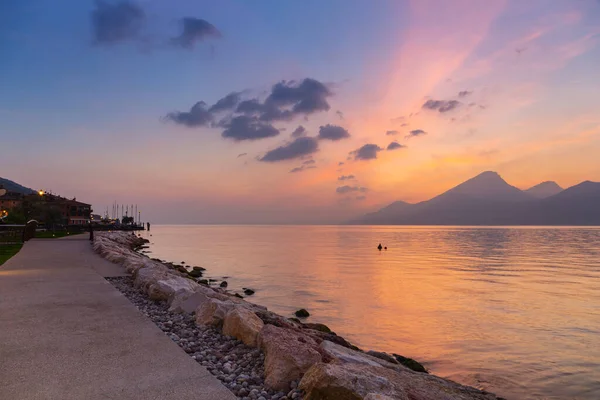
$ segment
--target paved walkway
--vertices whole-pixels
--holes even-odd
[[[123,275],[123,271],[92,252],[90,242],[83,236],[66,239],[30,240],[17,255],[0,267],[0,399],[165,399],[230,400],[236,398],[219,381],[187,355],[107,281],[102,276]]]

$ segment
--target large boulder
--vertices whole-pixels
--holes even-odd
[[[321,353],[328,355],[332,359],[347,363],[352,363],[364,365],[379,366],[386,361],[384,361],[368,355],[364,353],[347,348],[336,344],[326,340],[324,340],[320,345]]]
[[[388,354],[384,352],[380,352],[372,350],[369,351],[365,353],[369,355],[386,361],[393,364],[398,364],[398,362],[393,356]]]
[[[317,341],[297,330],[281,328],[271,325],[265,325],[258,336],[258,346],[265,352],[265,385],[272,389],[285,391],[290,389],[290,383],[295,380],[301,378],[304,373],[315,364],[322,360],[321,354],[319,353]]]
[[[288,319],[268,310],[264,309],[265,310],[256,310],[257,316],[263,321],[265,325],[271,325],[276,326],[282,328],[293,329],[297,329],[300,325]],[[242,302],[244,300],[238,299]]]
[[[311,329],[307,329],[306,324],[302,324],[303,332],[308,335],[312,337],[319,343],[325,340],[329,341],[344,347],[355,350],[359,350],[358,348],[350,343],[342,337],[337,335],[333,332],[328,333],[320,330]]]
[[[366,400],[396,400],[391,397],[379,394],[370,393],[363,399]]]
[[[370,355],[366,353],[348,348],[326,340],[324,340],[320,345],[320,350],[322,354],[340,363],[348,363],[378,367],[382,367],[394,370],[398,372],[412,372],[406,367],[397,363],[392,363],[380,358]]]
[[[181,313],[190,313],[195,312],[198,307],[203,303],[209,300],[209,298],[204,292],[195,290],[191,292],[186,290],[178,290],[174,295],[171,302],[169,310],[170,312]]]
[[[304,390],[308,399],[321,400],[327,399],[346,400],[380,399],[417,400],[499,400],[495,395],[464,386],[429,375],[406,370],[400,372],[379,366],[335,361],[329,364],[319,363],[306,372],[299,385],[300,389]]]
[[[395,387],[385,374],[390,371],[378,366],[364,365],[351,363],[345,364],[335,362],[330,364],[320,363],[315,365],[305,373],[298,387],[306,392],[305,398],[319,400],[331,399],[342,400],[362,400],[369,396],[377,394],[388,396],[392,395],[395,400],[410,400],[402,387]]]
[[[135,257],[131,256],[133,257],[128,257],[122,264],[125,269],[128,273],[132,274],[136,273],[139,269],[149,264],[148,260],[143,258],[144,257]]]
[[[149,287],[154,284],[160,280],[167,279],[170,275],[167,268],[159,264],[154,264],[154,263],[146,266],[137,270],[134,275],[134,286],[146,292],[147,292]]]
[[[186,278],[172,275],[168,278],[159,280],[149,286],[148,293],[150,299],[166,301],[170,303],[174,295],[178,291],[186,291],[192,293],[198,284]]]
[[[232,301],[222,301],[214,298],[210,298],[206,301],[201,303],[196,310],[196,314],[195,321],[198,326],[210,326],[219,328],[222,327],[224,319],[226,314],[236,306]]]
[[[115,249],[107,250],[103,257],[114,263],[121,264],[124,262],[127,257],[126,255],[121,252],[120,252]]]
[[[179,313],[190,313],[195,312],[198,307],[209,298],[212,298],[223,301],[230,301],[236,304],[246,307],[250,309],[254,309],[253,305],[242,300],[218,291],[212,289],[212,288],[197,284],[194,284],[193,290],[186,289],[184,290],[178,290],[175,292],[170,300],[170,306],[169,311]]]
[[[257,347],[258,337],[259,334],[264,325],[263,321],[252,311],[244,307],[237,306],[226,314],[223,325],[223,334],[237,338],[250,347]]]

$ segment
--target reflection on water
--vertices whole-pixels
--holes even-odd
[[[324,323],[360,347],[398,353],[418,359],[436,374],[513,398],[600,399],[600,228],[506,228],[319,226],[152,226],[153,256],[205,267],[210,277],[228,277],[229,289],[236,290],[247,286],[257,290],[252,300],[284,315],[290,315],[299,308],[309,309],[312,320]],[[375,248],[380,242],[389,249],[380,252]]]

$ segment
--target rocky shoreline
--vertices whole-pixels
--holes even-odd
[[[239,398],[244,400],[335,399],[344,400],[375,399],[432,400],[453,399],[502,400],[495,395],[427,374],[419,363],[401,356],[372,351],[364,352],[329,330],[325,325],[304,323],[294,318],[286,318],[269,311],[264,307],[243,300],[239,294],[229,294],[223,287],[214,288],[201,283],[203,269],[199,267],[189,269],[150,258],[136,251],[148,241],[133,234],[122,232],[104,232],[96,235],[93,246],[95,251],[110,261],[120,264],[133,276],[108,279],[165,333],[199,363],[204,366]]]
[[[269,400],[301,399],[302,392],[295,390],[299,381],[292,382],[292,389],[288,392],[279,392],[267,389],[264,385],[264,355],[259,349],[248,347],[235,338],[225,336],[215,328],[209,327],[197,327],[193,315],[170,312],[167,303],[150,300],[146,294],[140,290],[135,288],[131,277],[106,278],[112,284],[128,298],[140,311],[150,319],[172,340],[176,343],[195,360],[206,368],[240,399]]]

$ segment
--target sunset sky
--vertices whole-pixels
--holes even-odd
[[[399,200],[414,202],[425,200],[483,171],[494,170],[516,187],[525,188],[550,179],[565,187],[587,180],[600,181],[600,1],[596,0],[237,0],[140,0],[136,1],[42,0],[2,0],[0,6],[0,176],[37,189],[44,189],[93,204],[95,213],[102,213],[114,202],[139,204],[143,219],[158,223],[325,223],[342,221]]]

